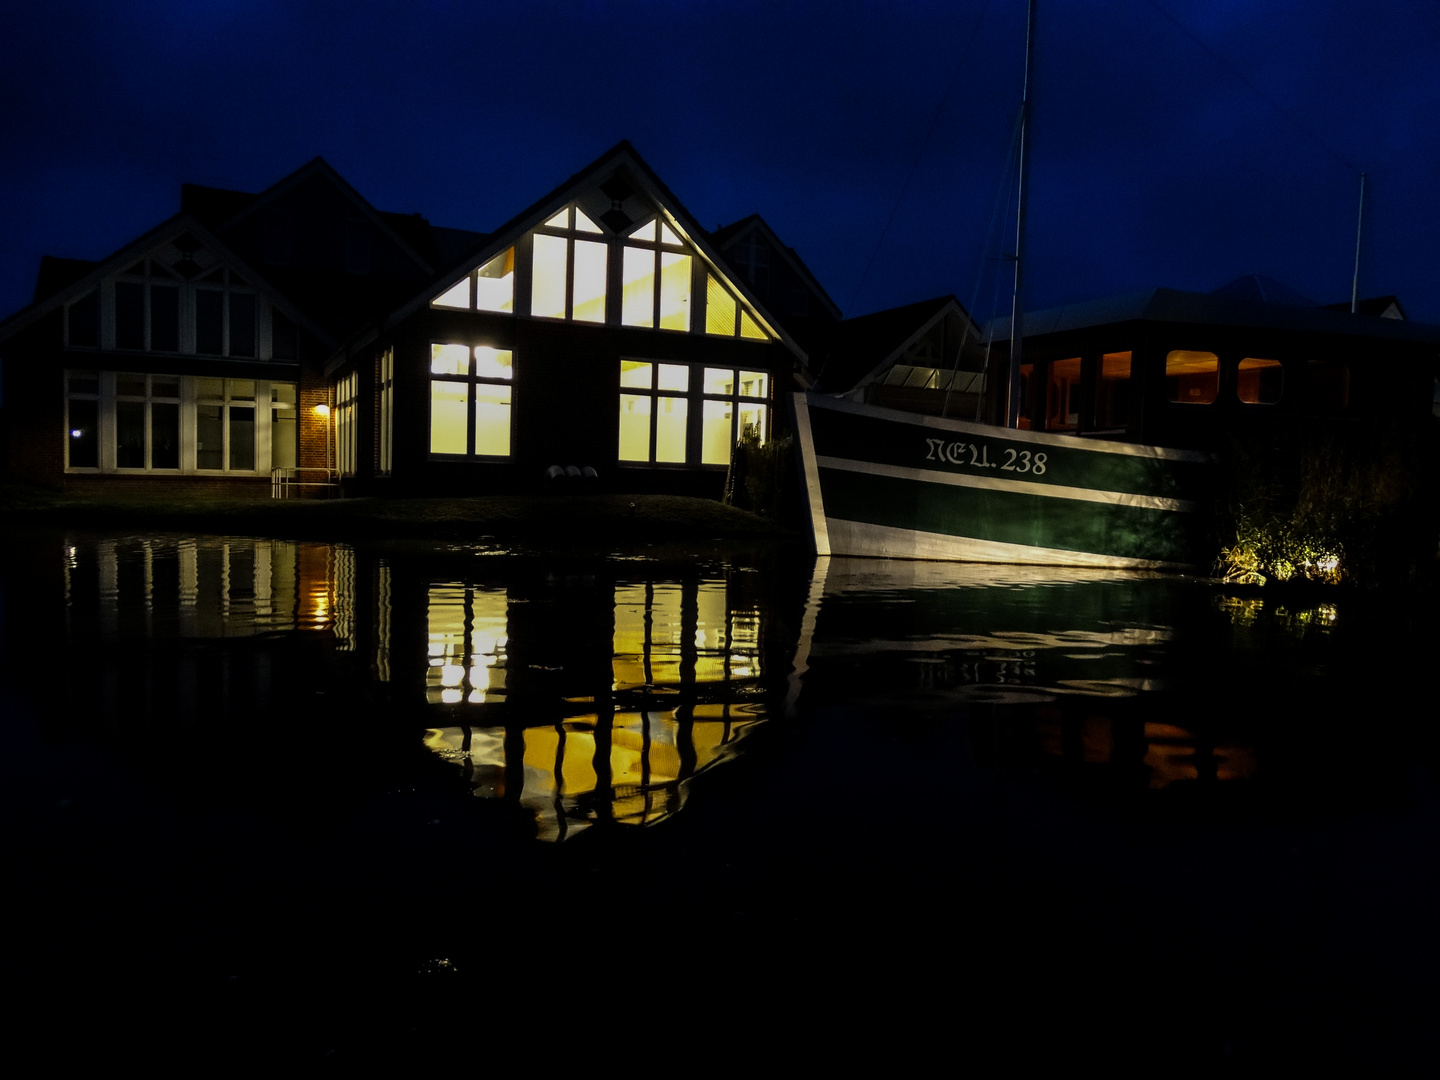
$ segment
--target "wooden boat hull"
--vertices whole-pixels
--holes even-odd
[[[794,395],[795,424],[817,553],[827,555],[1146,569],[1188,569],[1207,564],[1214,555],[1205,546],[1211,465],[1208,456],[1196,452],[1013,429],[906,413],[818,395]]]

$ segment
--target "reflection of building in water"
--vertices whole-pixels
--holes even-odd
[[[85,651],[85,663],[93,678],[68,684],[67,702],[113,722],[142,718],[154,725],[206,722],[232,716],[251,718],[273,706],[275,657],[267,647],[239,648],[242,640],[297,632],[325,647],[345,651],[355,648],[354,551],[345,547],[264,539],[164,536],[66,544],[63,565],[65,627],[71,645]]]
[[[429,586],[426,701],[449,712],[451,724],[430,729],[426,745],[459,766],[477,796],[514,800],[533,814],[541,839],[561,840],[599,821],[650,825],[682,807],[690,778],[731,755],[745,730],[766,716],[758,684],[762,674],[761,621],[756,609],[735,605],[724,581],[615,584],[612,604],[569,605],[447,582]]]
[[[1104,716],[1092,711],[1077,715],[1051,709],[1038,711],[1034,724],[1035,745],[1040,753],[1068,767],[1088,770],[1096,765],[1126,774],[1154,790],[1184,781],[1220,782],[1252,778],[1256,764],[1253,747],[1205,730],[1168,721],[1147,720],[1117,711]]]

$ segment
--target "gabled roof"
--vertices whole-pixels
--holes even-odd
[[[691,214],[627,141],[622,141],[489,234],[474,245],[401,306],[391,311],[387,317],[361,332],[345,344],[347,351],[363,347],[386,327],[393,326],[424,307],[479,266],[513,245],[527,232],[544,222],[560,209],[610,181],[619,171],[640,188],[644,198],[659,208],[665,219],[687,245],[753,309],[764,329],[787,346],[803,362],[805,354],[779,322],[769,315],[745,280],[738,280]],[[328,365],[331,370],[345,359],[339,355]]]
[[[351,202],[359,213],[389,237],[424,274],[434,273],[436,267],[413,246],[412,218],[422,227],[428,229],[428,223],[418,215],[409,216],[379,212],[322,158],[318,156],[261,192],[245,201],[240,198],[241,193],[224,191],[220,189],[203,189],[207,194],[199,197],[207,211],[219,213],[229,209],[228,214],[213,224],[214,232],[223,234],[241,222],[273,205],[308,181],[318,177],[332,186]]]
[[[82,260],[46,255],[42,258],[32,302],[38,302],[89,274],[98,264],[92,260]]]
[[[1282,283],[1257,273],[1243,275],[1212,291],[1210,295],[1248,302],[1311,308],[1319,306],[1315,303]]]
[[[1139,321],[1150,322],[1204,324],[1440,343],[1440,327],[1310,307],[1261,302],[1218,295],[1159,288],[1099,299],[1024,314],[1023,330],[1025,338],[1102,326]],[[1007,316],[994,319],[983,329],[987,340],[1008,341],[1011,319]]]
[[[759,214],[752,214],[728,225],[722,226],[709,234],[712,243],[718,250],[723,250],[754,232],[763,233],[774,249],[780,252],[792,269],[822,303],[832,318],[839,320],[843,318],[842,312],[829,296],[794,249],[785,244]]]
[[[188,234],[259,291],[265,294],[272,304],[298,325],[304,327],[329,348],[334,348],[333,338],[251,266],[230,249],[209,229],[191,214],[179,213],[99,262],[88,263],[89,270],[79,273],[81,260],[53,260],[58,264],[75,264],[59,267],[70,280],[0,323],[0,344],[45,316],[96,288],[104,278],[120,272],[158,248]],[[42,259],[42,281],[46,272]]]
[[[968,329],[969,342],[975,343],[980,333],[953,295],[935,298],[844,320],[837,329],[834,344],[817,376],[817,387],[828,392],[840,392],[868,383],[901,360],[909,349],[929,333],[943,320],[950,318],[958,321],[957,347]]]

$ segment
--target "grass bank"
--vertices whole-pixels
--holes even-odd
[[[802,538],[755,514],[705,499],[652,495],[481,496],[456,498],[294,500],[246,499],[136,493],[77,495],[11,485],[0,488],[0,512],[7,523],[92,528],[138,528],[339,540],[397,537],[522,543],[547,547],[591,547],[616,544],[721,541],[783,546],[802,544]]]

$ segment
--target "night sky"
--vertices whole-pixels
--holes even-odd
[[[424,213],[434,224],[490,231],[622,139],[628,138],[706,229],[758,211],[798,253],[849,316],[951,292],[970,307],[985,266],[985,237],[1001,180],[1022,79],[1024,0],[950,0],[944,3],[653,2],[421,3],[141,0],[119,3],[13,0],[0,7],[0,317],[28,304],[41,254],[100,259],[177,211],[181,182],[259,191],[320,154],[380,210]],[[1349,300],[1360,172],[1368,172],[1361,295],[1398,294],[1412,319],[1440,322],[1440,0],[1040,0],[1028,268],[1030,308],[1162,285],[1208,291],[1245,272],[1265,273],[1319,302]],[[986,316],[994,292],[987,278],[974,309]]]

